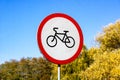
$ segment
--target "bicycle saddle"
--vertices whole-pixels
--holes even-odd
[[[64,30],[65,33],[70,32],[65,30]]]

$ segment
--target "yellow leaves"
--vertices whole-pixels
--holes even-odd
[[[90,66],[90,67],[86,69],[86,70],[81,73],[82,80],[83,79],[87,78],[85,79],[88,80],[86,79],[92,80],[99,80],[104,79],[102,80],[106,79],[109,80],[107,79],[113,80],[111,79],[115,80],[113,79],[118,80],[120,80],[120,49],[118,50],[117,50],[110,52],[105,52],[102,54],[98,54],[99,57],[95,59],[94,63],[91,65]]]
[[[120,76],[120,65],[111,70],[111,75],[118,76]]]
[[[100,48],[104,51],[112,51],[112,50],[120,48],[120,21],[118,21],[114,24],[106,25],[108,26],[103,29],[103,33],[101,33],[101,34],[97,36],[96,40],[99,42],[100,46]]]

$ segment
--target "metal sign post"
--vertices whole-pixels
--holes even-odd
[[[60,64],[58,64],[58,80],[60,80]]]

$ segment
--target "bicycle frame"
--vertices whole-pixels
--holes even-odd
[[[67,43],[71,42],[69,40],[69,38],[67,42],[64,40],[67,38],[68,38],[68,37],[66,33],[55,33],[54,37],[56,37],[62,41],[64,44],[66,42]],[[57,35],[63,35],[63,38],[62,39]],[[66,38],[65,38],[65,37],[66,37]]]

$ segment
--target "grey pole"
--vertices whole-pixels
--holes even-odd
[[[58,64],[58,80],[60,80],[60,64]]]

